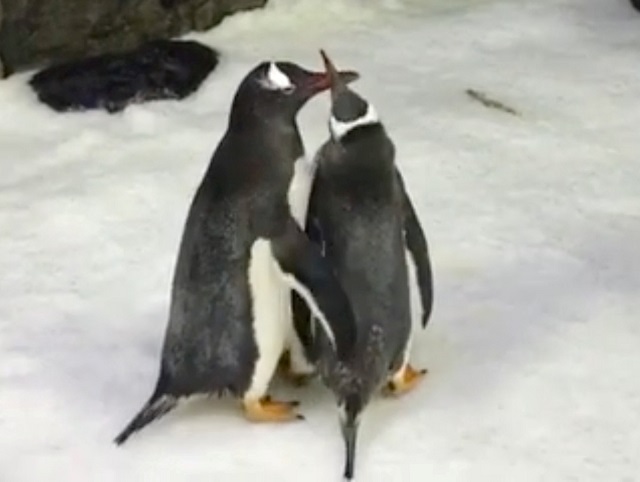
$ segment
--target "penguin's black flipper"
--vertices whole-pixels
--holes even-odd
[[[428,249],[428,244],[419,220],[409,196],[407,192],[400,172],[396,169],[396,175],[402,191],[403,200],[404,220],[405,242],[415,264],[417,282],[421,298],[423,311],[422,318],[422,328],[426,327],[432,311],[433,305],[433,285],[432,272]]]
[[[284,231],[270,240],[273,254],[291,287],[305,300],[336,350],[338,358],[344,362],[352,354],[356,339],[356,326],[354,313],[347,296],[333,272],[328,261],[322,256],[320,249],[308,239],[293,219],[289,218]]]
[[[316,347],[312,329],[313,317],[308,305],[296,291],[292,289],[291,293],[292,315],[294,328],[301,343],[304,348],[307,359],[315,363],[317,356],[315,349]],[[305,232],[309,240],[319,248],[324,255],[324,243],[317,217],[315,216],[313,186],[309,198],[306,222]]]
[[[302,297],[295,290],[291,290],[291,302],[293,323],[295,331],[304,349],[306,358],[313,361],[315,357],[311,355],[313,347],[312,316],[310,309]]]
[[[323,256],[325,251],[325,245],[319,221],[316,215],[314,196],[313,191],[310,194],[307,216],[305,231],[308,238],[311,241],[319,247]]]

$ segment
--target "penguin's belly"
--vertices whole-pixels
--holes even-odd
[[[248,273],[249,286],[252,302],[253,333],[258,352],[251,384],[249,391],[255,392],[258,397],[266,390],[276,365],[282,353],[289,334],[290,317],[284,315],[289,309],[289,289],[283,278],[279,267],[272,253],[270,242],[265,239],[257,239],[252,247]]]
[[[298,224],[304,230],[306,219],[311,188],[315,171],[315,165],[310,162],[303,156],[296,160],[294,164],[294,172],[288,193],[288,201],[291,214]]]
[[[419,319],[420,309],[420,301],[417,295],[416,290],[415,266],[411,254],[405,246],[404,253],[404,258],[407,269],[407,285],[409,289],[409,305],[410,321],[405,336],[399,340],[399,346],[393,348],[397,357],[391,361],[392,372],[399,370],[408,360],[414,335],[418,325],[414,320]]]
[[[412,255],[406,247],[404,253],[405,262],[407,267],[407,284],[409,288],[410,309],[412,322],[411,334],[419,325],[419,321],[417,323],[414,321],[420,319],[421,309],[421,300],[417,291],[416,267]]]
[[[295,161],[294,166],[294,172],[288,193],[288,202],[291,215],[303,231],[305,228],[309,200],[316,167],[314,163],[308,161],[304,155]],[[293,323],[290,299],[290,290],[285,286],[287,300],[283,307],[281,315],[288,330],[288,336],[287,347],[290,353],[290,360],[293,371],[299,374],[308,374],[314,371],[313,365],[307,360],[303,346],[297,334]]]

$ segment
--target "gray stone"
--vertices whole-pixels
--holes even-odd
[[[0,54],[0,79],[4,78],[4,74],[5,74],[2,60],[2,56]],[[3,15],[3,10],[2,1],[0,0],[0,26],[2,25]]]
[[[220,23],[224,17],[238,11],[262,7],[268,0],[0,0],[0,72],[4,61],[5,71],[16,71],[108,52],[117,52],[133,48],[148,40],[174,37],[194,30],[201,31],[206,30]]]

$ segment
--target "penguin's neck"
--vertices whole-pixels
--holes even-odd
[[[304,155],[304,145],[295,119],[287,119],[275,117],[270,118],[245,116],[240,123],[230,122],[228,132],[235,140],[254,152],[259,154],[262,159],[268,159],[289,160],[293,166],[294,161]]]
[[[229,127],[234,130],[239,131],[267,132],[274,133],[284,133],[296,131],[297,129],[295,118],[295,113],[283,112],[266,112],[255,105],[249,105],[245,106],[235,105],[232,109],[229,119]]]
[[[379,123],[375,123],[356,127],[339,140],[335,141],[342,153],[337,159],[344,169],[349,169],[354,168],[366,171],[377,170],[381,170],[385,171],[394,167],[394,148],[392,143],[385,133],[383,126]]]
[[[379,121],[374,123],[369,123],[356,126],[351,129],[339,138],[334,138],[335,141],[346,148],[356,148],[366,144],[369,144],[382,141],[386,138],[386,133],[383,125]]]

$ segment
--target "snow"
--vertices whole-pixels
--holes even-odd
[[[359,69],[363,77],[352,86],[375,105],[397,144],[399,163],[430,241],[437,297],[431,324],[414,341],[414,363],[431,371],[423,385],[400,401],[377,400],[364,416],[357,468],[358,481],[590,481],[632,482],[640,475],[640,324],[640,214],[639,111],[640,17],[625,0],[564,0],[350,1],[272,0],[267,10],[237,15],[212,32],[190,36],[222,49],[225,58],[198,93],[183,102],[159,102],[130,108],[122,115],[95,113],[59,115],[36,103],[21,74],[0,83],[0,230],[0,480],[4,482],[69,481],[309,481],[339,480],[344,457],[332,397],[318,384],[301,392],[276,382],[274,394],[301,399],[305,422],[276,426],[247,424],[232,401],[196,400],[149,427],[118,449],[110,441],[149,396],[155,380],[177,247],[191,196],[225,127],[230,98],[238,82],[253,65],[266,58],[289,59],[320,69],[319,47],[325,48],[339,67]],[[327,95],[312,101],[301,114],[301,124],[310,153],[328,134]],[[489,109],[464,94],[471,87],[516,109],[520,117]]]

